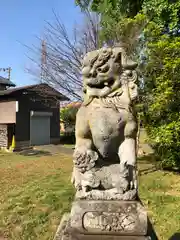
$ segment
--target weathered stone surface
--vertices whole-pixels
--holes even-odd
[[[146,235],[147,231],[147,216],[146,212],[140,203],[135,201],[128,202],[118,201],[75,201],[72,206],[71,213],[70,225],[72,229],[81,233],[86,234],[90,234],[94,233],[98,234],[107,233],[105,234],[128,235],[132,235],[141,236]]]
[[[54,240],[59,240],[63,239],[65,231],[66,227],[67,229],[69,218],[70,220],[70,215],[71,214],[67,213],[65,214],[64,214],[58,227],[57,231],[55,235]]]
[[[77,190],[76,197],[80,199],[105,199],[134,200],[137,192],[136,155],[136,138],[137,126],[136,115],[134,112],[133,104],[138,95],[136,82],[137,78],[137,74],[135,70],[137,64],[129,60],[123,48],[117,47],[112,48],[103,48],[89,53],[85,56],[83,61],[82,72],[84,91],[84,101],[76,116],[76,144],[73,157],[74,165],[72,180]],[[113,164],[118,162],[118,166]],[[112,170],[115,166],[116,171]]]
[[[83,191],[83,189],[78,190],[76,193],[75,198],[83,200],[83,199],[90,200],[136,200],[137,194],[137,193],[136,189],[129,190],[124,192],[121,188],[118,188],[119,185],[121,185],[120,170],[119,164],[114,164],[112,163],[111,165],[105,166],[96,167],[94,167],[94,169],[90,171],[86,171],[84,174],[80,173],[78,173],[83,175],[80,177],[83,188],[87,187],[87,191]],[[92,186],[92,190],[88,192],[88,186]]]
[[[78,234],[71,232],[73,233],[67,234],[69,235],[64,235],[60,238],[56,239],[57,240],[151,240],[151,238],[144,236],[119,236],[97,235],[90,235]]]
[[[130,200],[135,200],[137,196],[137,191],[135,189],[124,192],[126,193],[117,192],[119,191],[115,188],[107,190],[93,190],[85,192],[81,190],[82,191],[77,191],[76,195],[76,199],[84,200],[82,199],[91,200],[121,200],[125,201]]]
[[[78,234],[76,235],[71,235],[70,238],[66,238],[62,240],[70,240],[68,239],[75,240],[93,240],[91,239],[96,240],[152,240],[148,237],[142,236],[115,236],[99,235],[83,235]]]
[[[102,234],[104,233],[98,234],[83,234],[78,232],[71,228],[70,223],[70,218],[66,217],[68,216],[66,214],[65,217],[62,218],[61,223],[59,227],[55,236],[54,240],[92,240],[151,240],[151,237],[145,236],[126,236],[111,234]]]

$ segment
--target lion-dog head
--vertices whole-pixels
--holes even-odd
[[[137,78],[137,74],[135,70],[138,64],[129,59],[126,54],[124,49],[120,47],[115,47],[113,48],[102,48],[98,50],[93,51],[86,54],[83,60],[82,68],[83,86],[83,91],[85,95],[85,100],[87,104],[94,98],[103,98],[110,97],[119,96],[123,93],[125,85],[128,90],[130,100],[132,101],[136,99],[138,94],[137,91],[137,87],[136,83]]]

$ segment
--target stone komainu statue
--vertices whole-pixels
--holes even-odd
[[[137,194],[136,165],[136,137],[137,129],[136,116],[133,110],[133,104],[137,97],[137,87],[136,82],[137,78],[137,74],[135,70],[137,64],[128,58],[123,48],[118,47],[112,48],[104,48],[90,52],[84,57],[82,69],[83,83],[84,101],[77,114],[76,123],[76,144],[73,157],[74,165],[72,180],[77,190],[76,195],[76,199],[108,199],[131,200],[136,198]]]

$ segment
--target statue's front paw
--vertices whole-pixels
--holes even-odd
[[[118,190],[118,192],[123,193],[127,191],[129,186],[129,183],[127,179],[123,177],[119,177],[118,181],[116,185],[116,187]]]
[[[88,187],[86,188],[90,190],[93,189],[98,188],[100,185],[100,180],[96,174],[94,173],[96,172],[88,171],[83,174],[83,178],[82,185]]]
[[[98,154],[94,151],[87,149],[89,150],[82,148],[77,148],[79,149],[75,149],[73,157],[73,161],[76,168],[77,168],[83,173],[87,171],[88,171],[94,167],[96,162],[98,159]]]
[[[133,167],[132,168],[130,171],[130,188],[131,190],[139,188],[138,187],[137,178],[137,174],[136,169],[137,168]]]
[[[81,180],[81,176],[78,170],[74,168],[73,171],[71,178],[71,182],[75,187],[77,191],[81,190],[82,188]]]
[[[126,161],[125,163],[120,163],[120,175],[118,179],[116,180],[115,178],[114,181],[113,186],[117,188],[119,192],[124,193],[130,190],[138,189],[137,188],[137,180],[136,167],[131,165],[128,165]]]
[[[133,181],[130,181],[130,190],[137,189],[137,180]]]

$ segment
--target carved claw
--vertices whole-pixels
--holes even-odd
[[[122,180],[121,179],[120,183],[122,186],[121,188],[125,191],[130,190],[137,189],[137,180],[136,167],[131,165],[128,165],[126,161],[125,163],[120,163],[120,172]]]
[[[130,190],[137,189],[137,184],[138,186],[137,182],[137,178],[136,169],[134,166],[130,166],[129,169],[130,184],[130,189],[132,189]]]
[[[92,189],[96,188],[100,185],[100,181],[98,177],[93,173],[95,172],[89,171],[84,172],[86,173],[82,173],[79,168],[74,167],[71,179],[72,184],[74,184],[74,185],[77,190],[78,191],[82,190],[84,192],[90,191]]]
[[[81,182],[81,177],[79,171],[75,168],[74,167],[71,179],[71,183],[74,184],[74,185],[77,190],[81,190],[82,189]]]
[[[123,177],[120,177],[119,184],[119,189],[123,190],[122,191],[122,192],[126,192],[128,189],[129,183],[127,179]]]
[[[84,192],[88,192],[88,186],[82,186],[82,191]]]
[[[133,181],[130,181],[130,190],[137,189],[137,180]]]

